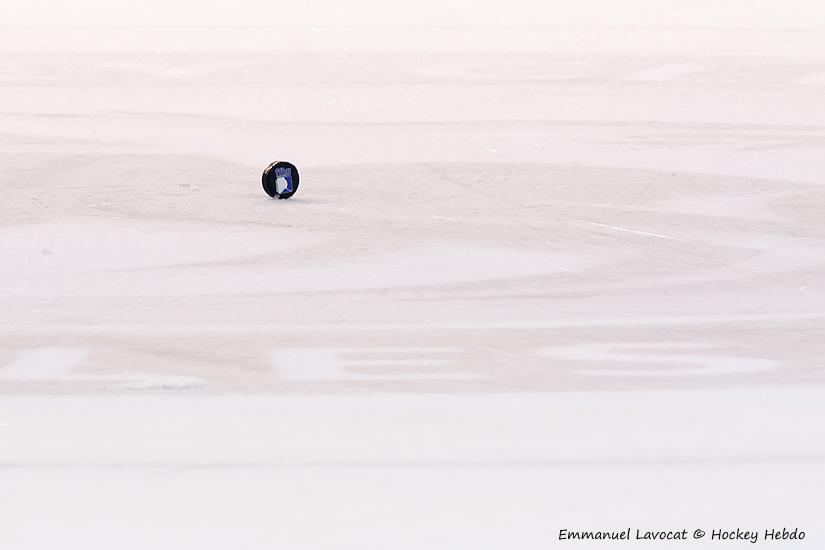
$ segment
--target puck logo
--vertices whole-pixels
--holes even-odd
[[[276,194],[281,195],[285,193],[289,193],[293,191],[292,176],[292,172],[291,168],[285,167],[283,168],[275,168],[276,188]]]
[[[299,183],[299,175],[296,167],[289,162],[281,161],[270,164],[265,170],[262,177],[263,188],[270,197],[281,199],[286,199],[290,197],[297,191]]]

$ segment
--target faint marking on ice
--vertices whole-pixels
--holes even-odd
[[[676,63],[666,63],[664,64],[658,64],[639,70],[634,71],[622,78],[622,80],[633,82],[669,82],[678,81],[699,71],[703,70],[703,65]]]
[[[0,380],[66,382],[104,382],[113,384],[122,389],[145,390],[188,389],[204,386],[200,378],[149,374],[83,374],[75,371],[89,356],[88,349],[80,347],[45,347],[27,351],[10,364],[0,368]]]
[[[272,353],[272,365],[281,379],[292,381],[426,381],[451,380],[473,380],[483,377],[473,373],[444,371],[451,367],[450,355],[460,350],[456,348],[444,347],[365,347],[363,348],[290,348],[280,349]],[[363,369],[380,367],[394,370],[394,372],[363,372]],[[358,368],[362,372],[354,372]],[[357,355],[362,357],[351,357]]]
[[[595,222],[587,222],[588,224],[618,231],[636,234],[658,238],[662,239],[682,241],[686,241],[686,239],[655,233],[637,230]]]
[[[825,312],[818,311],[782,312],[770,314],[738,314],[716,315],[629,317],[565,319],[551,319],[531,321],[492,322],[418,323],[396,323],[374,324],[365,323],[315,324],[228,324],[224,325],[190,324],[171,325],[155,324],[68,324],[53,324],[12,323],[0,324],[0,332],[69,333],[167,333],[171,334],[226,333],[254,334],[291,332],[295,333],[315,331],[358,332],[371,331],[386,332],[429,330],[536,330],[563,328],[618,327],[693,325],[736,323],[769,323],[825,319]]]
[[[777,362],[770,359],[709,353],[683,353],[678,350],[705,350],[713,347],[709,345],[679,342],[663,343],[611,343],[544,347],[539,354],[546,358],[575,362],[584,362],[614,364],[645,364],[644,368],[618,368],[611,366],[600,368],[577,368],[573,372],[580,375],[612,377],[676,377],[713,376],[731,374],[743,374],[768,370],[778,367]],[[671,368],[670,365],[680,365],[686,368]]]
[[[122,389],[138,391],[165,390],[176,390],[197,389],[203,387],[204,383],[201,379],[193,377],[148,375],[150,376],[135,376],[133,380],[129,381],[121,381],[118,387]]]
[[[485,346],[481,346],[480,349],[494,353],[508,356],[516,358],[523,358],[523,356],[518,354],[495,348]]]

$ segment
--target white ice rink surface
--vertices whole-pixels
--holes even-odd
[[[571,15],[564,23],[475,20],[467,25],[304,26],[235,28],[117,27],[86,33],[82,28],[0,28],[0,549],[196,549],[719,548],[744,544],[709,540],[591,544],[558,540],[560,530],[729,530],[802,529],[806,540],[759,543],[776,548],[821,548],[825,542],[825,56],[825,9],[800,2],[795,16],[725,10],[712,22],[701,9],[613,24],[608,16]],[[261,190],[260,172],[275,159],[292,160],[301,170],[301,188],[290,201],[272,201]]]

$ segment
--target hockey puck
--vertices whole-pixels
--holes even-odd
[[[299,174],[297,168],[291,163],[284,161],[277,161],[270,164],[264,171],[262,177],[262,183],[264,191],[271,197],[281,199],[287,199],[296,193],[299,185]]]

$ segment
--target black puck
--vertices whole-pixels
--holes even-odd
[[[262,177],[262,183],[264,191],[271,197],[282,199],[287,199],[294,195],[298,188],[300,178],[297,168],[292,164],[285,161],[277,161],[270,164],[264,171]]]

